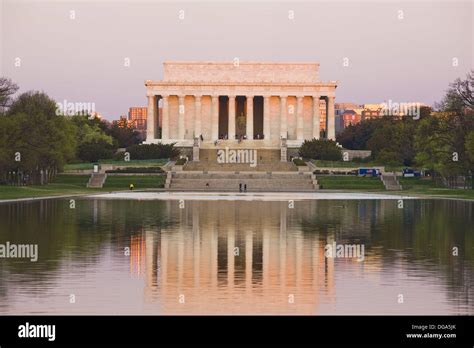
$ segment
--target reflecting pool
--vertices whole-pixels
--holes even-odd
[[[0,314],[338,314],[474,314],[474,202],[452,200],[405,200],[401,209],[397,200],[308,200],[289,202],[282,201],[156,200],[112,200],[87,198],[76,200],[74,209],[66,199],[0,204],[0,244],[38,244],[38,262],[17,258],[0,258]],[[362,246],[363,257],[328,255],[329,246]]]

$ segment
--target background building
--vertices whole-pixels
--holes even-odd
[[[134,128],[135,128],[139,131],[146,131],[147,117],[147,108],[146,106],[144,107],[130,107],[129,109],[128,116],[128,120]]]
[[[362,117],[362,116],[355,111],[353,110],[345,110],[343,114],[342,115],[343,128],[345,128],[349,126],[349,125],[353,125],[357,124],[361,121]]]
[[[298,148],[305,139],[320,138],[322,129],[326,138],[335,139],[335,128],[334,105],[336,81],[319,81],[319,63],[240,62],[238,67],[231,62],[164,62],[164,75],[162,80],[145,82],[148,100],[147,127],[147,143],[175,143],[179,147],[192,147],[195,139],[202,139],[198,146],[215,148],[217,140],[221,140],[222,145],[236,145],[241,140],[246,140],[246,145],[257,148],[280,149],[282,142],[289,148]]]

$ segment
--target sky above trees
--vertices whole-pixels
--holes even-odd
[[[276,61],[320,61],[320,80],[338,80],[336,102],[349,101],[359,103],[419,101],[431,104],[442,99],[448,84],[456,78],[464,76],[473,66],[473,4],[468,1],[396,1],[392,2],[356,1],[252,2],[208,1],[181,2],[159,1],[60,1],[20,1],[4,0],[1,8],[0,76],[8,76],[22,87],[19,93],[29,90],[42,90],[57,101],[84,102],[95,103],[96,110],[110,120],[127,113],[129,106],[146,106],[144,79],[161,79],[163,60],[205,60],[232,61],[236,56],[241,60]]]

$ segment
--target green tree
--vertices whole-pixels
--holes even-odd
[[[88,115],[75,115],[70,118],[71,122],[73,123],[76,128],[76,137],[78,145],[85,143],[92,143],[94,142],[99,143],[99,142],[108,144],[113,145],[114,141],[113,137],[107,134],[100,126],[100,122],[96,117],[92,117]]]
[[[405,117],[400,120],[392,119],[385,119],[378,123],[378,127],[375,129],[367,143],[367,149],[372,150],[372,157],[381,163],[393,165],[400,165],[402,164],[408,166],[412,165],[415,155],[414,143],[415,125],[415,121],[411,118]]]
[[[56,115],[56,103],[45,94],[38,92],[28,92],[19,96],[11,105],[5,117],[8,124],[6,136],[8,142],[7,161],[8,173],[2,174],[11,182],[25,181],[36,184],[49,182],[66,162],[74,158],[76,145],[75,130],[71,123],[65,117]],[[14,154],[20,154],[15,158]]]
[[[140,133],[133,128],[128,126],[122,122],[114,122],[107,132],[111,136],[117,141],[118,147],[122,148],[126,148],[133,145],[138,144],[141,140]]]
[[[309,159],[329,160],[334,161],[342,160],[342,156],[341,149],[334,140],[318,139],[313,139],[309,141],[305,140],[299,150],[299,155],[304,158]]]
[[[474,163],[471,157],[471,144],[470,135],[474,130],[474,71],[471,71],[464,80],[460,79],[456,79],[449,87],[444,98],[437,106],[439,111],[428,120],[422,120],[417,130],[416,145],[418,152],[416,160],[420,164],[434,169],[445,178],[453,176],[473,174],[474,168]]]
[[[90,142],[86,142],[82,143],[78,146],[77,155],[80,160],[90,162],[96,162],[101,159],[111,159],[115,152],[116,148],[112,145],[104,141],[94,141]]]
[[[465,145],[467,155],[472,165],[473,162],[474,164],[474,131],[472,131],[466,136],[466,140]]]

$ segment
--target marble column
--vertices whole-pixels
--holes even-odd
[[[212,99],[212,106],[211,133],[211,138],[214,142],[214,140],[218,140],[219,134],[218,136],[219,116],[219,103],[218,96],[213,94]]]
[[[328,97],[327,108],[327,114],[328,120],[327,125],[328,123],[327,137],[328,139],[335,140],[335,118],[334,101],[334,97],[330,96]]]
[[[162,107],[162,140],[168,140],[169,138],[169,104],[168,95],[162,95],[163,102]]]
[[[297,100],[297,116],[296,123],[297,140],[301,141],[301,143],[304,139],[303,110],[303,97],[298,95]]]
[[[320,110],[319,106],[320,96],[318,95],[314,95],[313,98],[313,104],[312,125],[312,137],[316,139],[320,139]]]
[[[253,96],[247,96],[247,106],[246,127],[246,131],[247,139],[252,140],[253,140],[253,126],[254,122],[253,109]]]
[[[287,131],[288,133],[287,126],[287,117],[288,119],[287,112],[288,112],[287,107],[287,96],[280,96],[280,137],[283,138],[287,139]]]
[[[146,140],[149,142],[154,140],[155,138],[155,125],[156,103],[156,96],[152,95],[154,96],[148,96],[147,120],[147,133]]]
[[[270,96],[265,96],[264,99],[264,116],[263,125],[264,139],[270,140],[271,138],[270,116]]]
[[[236,112],[235,105],[235,96],[231,95],[229,97],[229,101],[228,122],[228,139],[233,140],[235,139],[236,131],[236,119],[235,110]]]
[[[201,96],[196,95],[195,98],[195,108],[194,133],[194,137],[198,137],[202,134],[201,121],[202,123],[201,116]]]
[[[184,139],[185,133],[185,107],[184,103],[185,97],[183,96],[179,96],[179,100],[178,119],[178,139],[180,139],[180,140]]]

